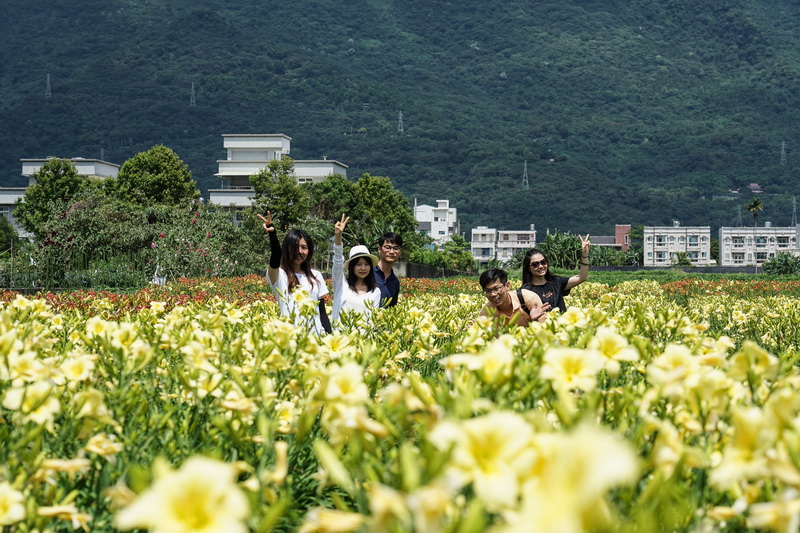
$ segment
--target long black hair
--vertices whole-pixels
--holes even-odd
[[[540,253],[544,259],[548,263],[548,267],[544,277],[547,281],[555,277],[550,271],[549,267],[550,265],[545,254],[539,248],[533,248],[528,251],[525,256],[522,263],[522,284],[525,285],[532,282],[532,275],[530,271],[530,265],[532,256]]]
[[[288,280],[288,289],[290,293],[299,283],[293,267],[294,262],[299,256],[299,244],[301,239],[305,240],[307,245],[308,251],[305,261],[301,263],[300,268],[306,275],[310,285],[313,287],[314,283],[314,278],[311,273],[311,264],[314,248],[312,239],[306,232],[300,229],[292,229],[286,235],[283,241],[281,253],[281,268],[286,272]]]
[[[376,285],[374,269],[368,256],[361,256],[351,259],[348,265],[347,281],[350,288],[353,292],[357,292],[356,285],[358,278],[354,271],[357,264],[362,258],[367,262],[370,268],[368,274],[364,279],[364,281],[367,287],[367,292],[372,292]]]

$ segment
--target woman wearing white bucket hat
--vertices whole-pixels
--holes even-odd
[[[367,314],[373,309],[378,308],[380,304],[381,293],[375,281],[374,267],[378,264],[379,258],[371,254],[366,246],[362,245],[353,246],[350,251],[348,260],[344,262],[342,235],[349,219],[343,214],[341,220],[335,223],[334,243],[333,248],[334,253],[332,279],[333,284],[334,300],[331,318],[333,322],[337,320],[343,310],[351,310]]]

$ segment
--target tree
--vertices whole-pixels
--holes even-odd
[[[17,206],[14,212],[14,216],[23,227],[38,238],[42,237],[43,227],[56,213],[57,203],[68,203],[87,183],[85,179],[79,175],[75,166],[72,162],[66,159],[51,158],[47,160],[33,176],[36,182],[27,188],[24,196],[17,201]]]
[[[270,161],[267,166],[256,174],[249,178],[256,194],[253,203],[255,211],[261,213],[271,212],[278,228],[286,228],[296,226],[309,215],[311,206],[308,192],[303,184],[298,186],[294,172],[293,160],[285,155],[282,159]]]
[[[0,217],[0,253],[4,252],[13,248],[17,248],[20,240],[16,230],[9,220],[5,217]]]
[[[353,196],[353,203],[348,214],[351,218],[354,232],[360,229],[362,233],[363,245],[374,245],[382,234],[388,231],[392,231],[401,235],[404,240],[404,248],[409,251],[417,245],[416,228],[417,224],[408,200],[401,191],[395,189],[388,177],[372,176],[366,172],[354,185]]]
[[[774,257],[765,262],[763,266],[763,273],[771,275],[792,275],[800,273],[800,258],[787,253],[781,252]]]
[[[311,199],[311,214],[315,217],[326,220],[332,220],[343,213],[350,214],[349,210],[355,205],[355,183],[340,174],[335,174],[320,182],[308,184],[303,186],[308,192]]]
[[[746,210],[750,212],[754,219],[754,226],[757,226],[757,219],[759,215],[759,211],[761,211],[765,208],[763,204],[758,197],[754,197],[751,203],[746,206]]]
[[[188,166],[169,148],[163,145],[157,145],[145,152],[141,152],[125,162],[120,169],[117,179],[106,181],[108,192],[117,199],[142,206],[161,205],[181,206],[190,204],[199,198],[200,194]]]

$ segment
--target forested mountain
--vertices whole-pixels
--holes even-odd
[[[351,178],[364,173],[389,176],[408,197],[428,204],[447,197],[459,211],[463,231],[478,223],[503,228],[525,226],[608,234],[615,223],[664,224],[675,218],[684,224],[733,225],[737,208],[752,198],[747,192],[740,201],[713,201],[712,196],[756,182],[764,188],[762,220],[788,226],[800,157],[800,5],[790,0],[584,0],[482,2],[475,0],[295,0],[287,3],[258,0],[6,0],[0,27],[0,185],[21,184],[19,158],[57,156],[101,157],[119,163],[159,142],[171,147],[186,161],[202,189],[216,186],[216,160],[224,157],[222,133],[283,133],[293,137],[292,156],[297,159],[333,158],[348,164]],[[522,187],[523,164],[527,159],[530,188]],[[50,76],[52,97],[45,98],[46,74]],[[190,106],[191,84],[196,84],[196,106]],[[403,131],[398,132],[398,116],[402,111]],[[785,141],[785,165],[780,154]]]

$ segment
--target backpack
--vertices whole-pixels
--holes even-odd
[[[521,308],[523,312],[530,316],[530,309],[528,308],[526,303],[523,297],[522,290],[522,288],[518,288],[516,292],[518,299],[520,303],[520,308]]]

